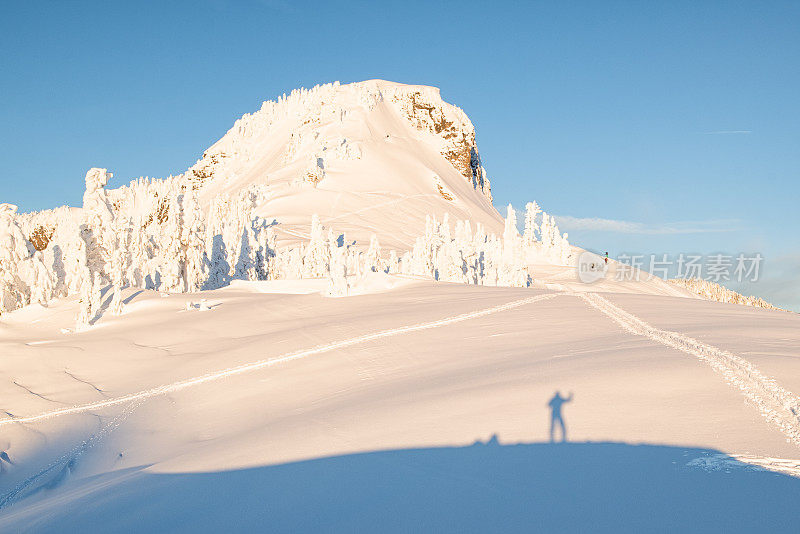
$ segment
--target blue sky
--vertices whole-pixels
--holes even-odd
[[[115,172],[114,186],[144,174],[159,177],[185,170],[243,114],[293,88],[338,80],[344,83],[374,78],[439,86],[445,99],[463,108],[476,126],[480,151],[492,183],[497,206],[532,198],[559,217],[575,244],[610,253],[763,253],[763,281],[746,289],[800,311],[800,131],[800,2],[534,2],[508,3],[350,2],[346,3],[202,0],[193,2],[34,2],[5,4],[0,25],[0,199],[30,210],[80,202],[86,168],[99,165]]]

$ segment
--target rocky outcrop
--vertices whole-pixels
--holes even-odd
[[[418,91],[400,92],[393,95],[393,102],[399,105],[405,116],[417,129],[431,132],[441,137],[443,144],[441,153],[475,188],[480,189],[491,202],[491,187],[481,162],[476,142],[474,128],[464,112],[458,108],[444,102],[439,95],[438,89],[427,87],[428,91]]]

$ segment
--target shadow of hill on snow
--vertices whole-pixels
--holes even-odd
[[[800,478],[753,469],[743,463],[726,470],[708,471],[686,466],[688,461],[720,453],[709,449],[605,442],[500,445],[495,439],[470,446],[376,451],[223,472],[156,474],[143,469],[126,470],[85,479],[35,499],[20,502],[0,516],[0,530],[12,531],[22,527],[36,531],[107,531],[196,532],[233,531],[418,531],[473,532],[477,531],[706,532],[797,532],[800,527]]]

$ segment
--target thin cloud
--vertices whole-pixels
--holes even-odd
[[[733,219],[698,221],[684,221],[656,224],[648,224],[640,222],[599,218],[581,218],[569,216],[555,216],[557,224],[564,230],[593,231],[600,231],[630,234],[663,235],[727,232],[734,231],[737,221]]]
[[[719,135],[742,134],[749,134],[753,132],[750,130],[719,130],[713,131],[702,132],[703,134],[710,135]]]

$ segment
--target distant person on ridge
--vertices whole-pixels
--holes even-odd
[[[605,256],[604,261],[605,259],[605,264],[608,264],[608,258],[609,260],[608,253],[609,252],[605,252]]]
[[[561,442],[566,442],[566,429],[561,410],[564,403],[571,402],[573,397],[572,391],[567,398],[561,396],[559,391],[556,391],[554,395],[547,404],[551,410],[550,443],[555,443],[555,430],[557,422],[560,425],[562,434]]]

